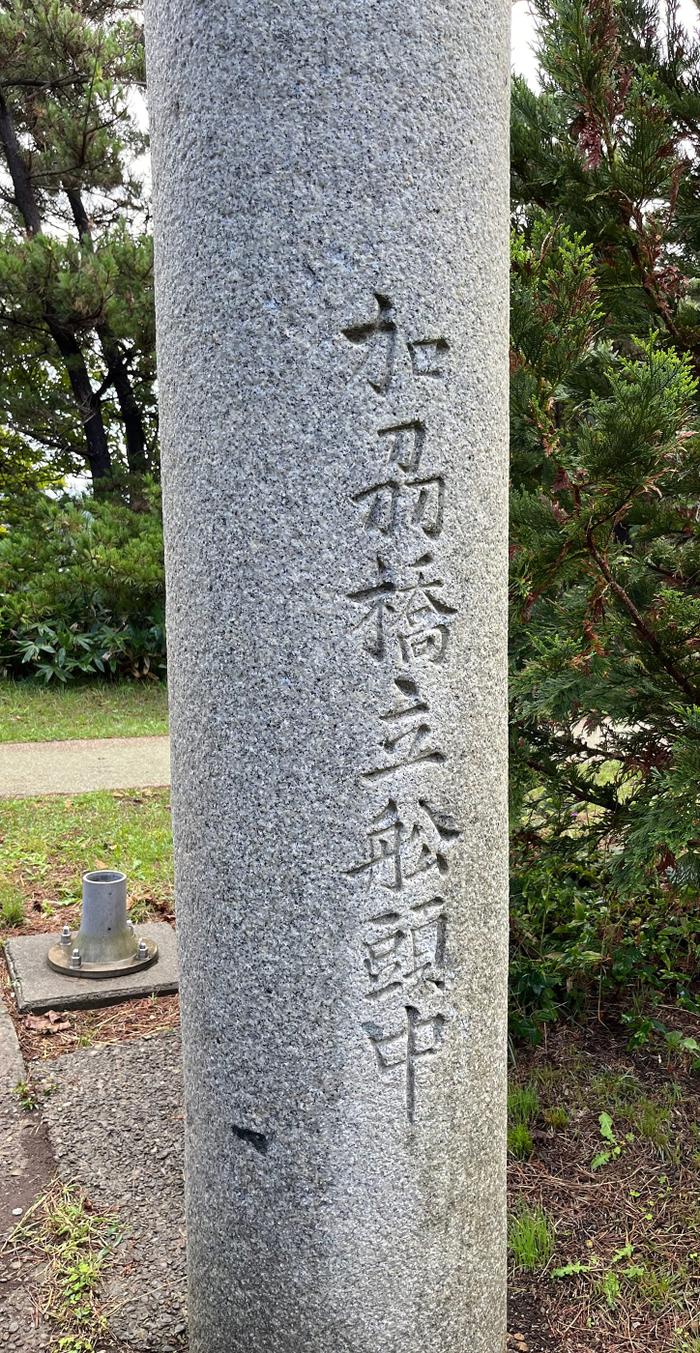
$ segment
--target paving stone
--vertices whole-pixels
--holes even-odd
[[[43,1265],[26,1249],[16,1250],[10,1239],[15,1228],[47,1188],[54,1173],[54,1163],[45,1127],[37,1110],[28,1110],[12,1091],[27,1075],[9,1014],[0,1000],[0,1343],[13,1353],[43,1353],[50,1341],[50,1333],[37,1307],[37,1296],[44,1274]]]
[[[15,1086],[25,1078],[25,1068],[14,1027],[9,1013],[2,999],[0,999],[0,1094],[13,1090]]]

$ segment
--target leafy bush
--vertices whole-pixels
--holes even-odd
[[[147,490],[147,511],[137,512],[115,501],[87,498],[55,502],[37,494],[21,518],[0,539],[0,661],[7,675],[33,674],[47,681],[102,676],[157,677],[165,672],[164,589],[162,526],[156,489]]]

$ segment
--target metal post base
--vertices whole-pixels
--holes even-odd
[[[140,952],[122,961],[92,962],[81,961],[79,966],[73,963],[70,950],[60,943],[53,945],[48,951],[47,960],[50,967],[56,971],[72,977],[99,978],[115,977],[148,967],[158,959],[158,947],[155,941],[142,939],[139,944],[147,949],[148,953],[142,957]]]
[[[50,947],[47,956],[48,965],[55,971],[70,976],[89,978],[114,978],[148,967],[158,959],[158,947],[154,940],[139,938],[127,914],[127,878],[120,870],[96,870],[84,874],[81,923],[77,932],[73,933],[68,925],[64,926],[59,942]]]

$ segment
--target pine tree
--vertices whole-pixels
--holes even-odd
[[[88,467],[95,487],[108,487],[125,472],[138,478],[157,467],[151,249],[143,184],[134,170],[146,142],[139,128],[135,93],[144,83],[142,34],[136,6],[104,0],[0,0],[0,149],[7,170],[0,186],[0,409],[12,443],[37,464],[45,460],[63,471]]]
[[[516,79],[513,110],[512,531],[512,692],[515,1003],[542,1020],[579,992],[640,984],[668,988],[687,1003],[700,952],[697,899],[700,882],[700,440],[698,433],[700,354],[700,46],[680,25],[675,4],[636,0],[536,0],[542,82],[538,93]]]

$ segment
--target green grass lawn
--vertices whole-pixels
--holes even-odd
[[[163,684],[154,682],[91,683],[80,686],[47,686],[29,682],[1,681],[0,686],[0,742],[56,740],[163,734],[168,732],[167,691]]]
[[[0,801],[0,939],[19,929],[52,929],[51,918],[72,921],[80,902],[82,873],[94,868],[119,868],[127,874],[132,918],[137,921],[171,912],[173,895],[170,796],[168,788],[143,790],[103,791],[66,797],[41,797]]]

